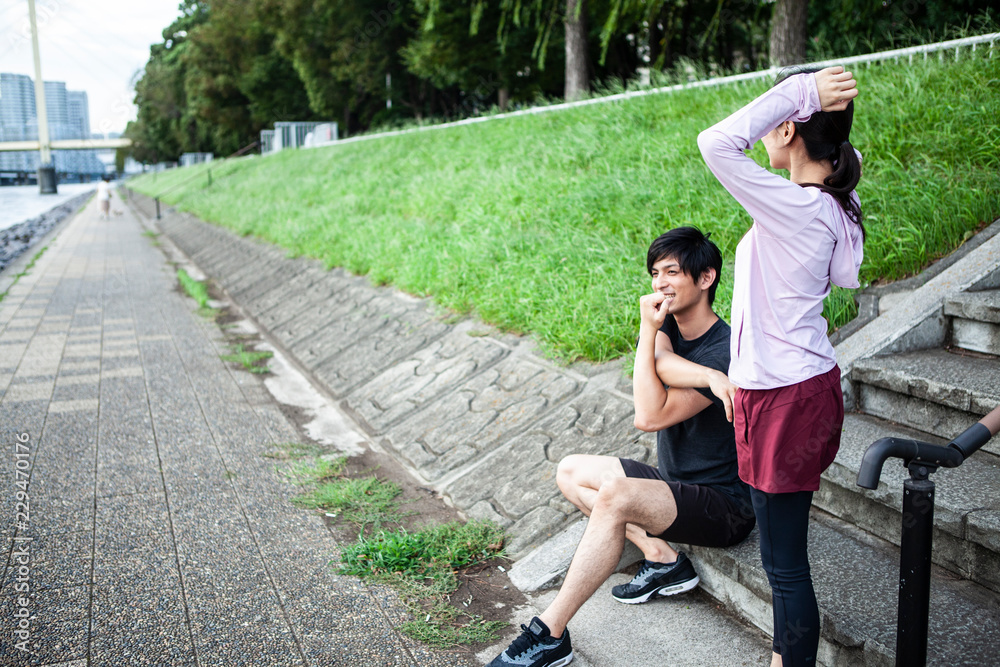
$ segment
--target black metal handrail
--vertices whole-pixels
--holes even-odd
[[[890,458],[901,458],[911,475],[905,482],[903,499],[896,657],[897,667],[918,667],[926,664],[935,483],[928,476],[941,467],[956,468],[1000,431],[1000,405],[945,446],[901,438],[883,438],[870,445],[866,451],[859,470],[857,484],[864,488],[877,489],[884,462]]]

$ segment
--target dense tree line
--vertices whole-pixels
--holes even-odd
[[[415,119],[451,119],[535,102],[540,99],[577,98],[598,86],[631,85],[645,67],[657,81],[659,74],[699,68],[708,71],[745,71],[828,56],[843,56],[949,37],[959,29],[974,32],[997,29],[988,0],[495,0],[183,0],[176,20],[163,31],[163,41],[152,46],[148,63],[135,85],[138,114],[125,133],[135,141],[131,154],[146,163],[177,159],[182,152],[203,151],[226,156],[257,139],[260,130],[278,121],[337,120],[342,136]]]

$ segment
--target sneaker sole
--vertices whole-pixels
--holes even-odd
[[[555,662],[549,664],[548,667],[563,667],[570,664],[574,658],[572,650],[568,655]]]
[[[647,601],[654,596],[669,596],[687,592],[697,587],[700,582],[700,577],[696,575],[693,579],[673,585],[653,590],[642,596],[631,598],[621,598],[613,595],[614,599],[625,604],[639,604]]]

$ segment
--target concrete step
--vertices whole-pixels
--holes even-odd
[[[940,470],[931,476],[936,485],[934,520],[935,525],[933,563],[994,591],[1000,591],[1000,468],[991,457],[974,456],[957,468]],[[874,490],[861,489],[856,483],[862,457],[870,444],[882,437],[896,437],[943,444],[947,441],[866,415],[847,414],[840,449],[834,462],[823,475],[820,491],[814,495],[814,505],[888,542],[899,545],[902,521],[903,482],[910,476],[899,459],[890,459],[884,466],[879,487]]]
[[[953,438],[980,419],[1000,403],[1000,359],[972,353],[960,353],[939,349],[929,349],[857,360],[849,377],[857,386],[857,406],[859,411],[873,415],[947,439]],[[983,452],[1000,457],[1000,434],[991,440],[976,456],[984,456]]]
[[[989,290],[978,292],[966,292],[944,301],[944,314],[952,317],[952,344],[965,349],[993,355],[1000,355],[1000,290]]]
[[[830,666],[860,665],[887,666],[895,664],[895,654],[899,569],[897,548],[814,508],[809,537],[811,569],[822,621],[819,663]],[[1000,601],[995,593],[970,581],[959,579],[936,567],[932,572],[927,665],[995,665],[1000,643]],[[771,592],[759,558],[759,535],[756,529],[747,540],[732,548],[722,549],[682,546],[696,564],[704,590],[768,634],[772,629]]]

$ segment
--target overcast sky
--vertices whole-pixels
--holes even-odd
[[[162,32],[179,14],[179,0],[35,0],[39,35],[42,75],[44,80],[65,82],[69,90],[85,90],[88,94],[92,132],[121,132],[135,115],[133,80],[148,60],[150,44],[162,41]],[[34,76],[27,0],[0,0],[0,71]]]

